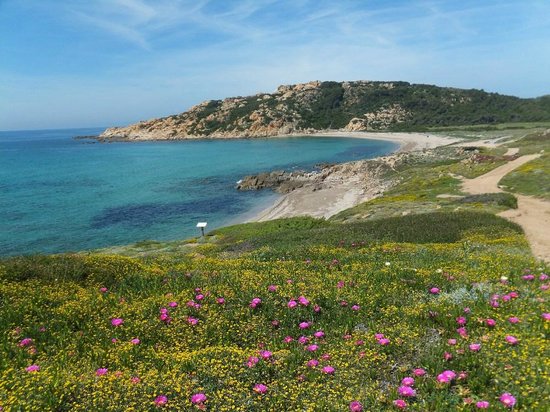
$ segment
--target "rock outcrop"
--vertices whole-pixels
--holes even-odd
[[[274,93],[260,93],[252,96],[227,98],[223,100],[210,100],[199,104],[180,114],[141,122],[125,127],[114,127],[106,130],[99,136],[99,140],[170,140],[200,138],[221,138],[264,137],[295,134],[307,134],[329,130],[362,131],[395,130],[409,130],[421,127],[516,121],[550,120],[550,98],[524,99],[476,90],[465,90],[424,85],[415,85],[404,82],[375,82],[371,81],[331,82],[314,81],[301,84],[279,86]]]

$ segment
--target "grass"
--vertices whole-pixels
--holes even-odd
[[[548,383],[541,370],[544,351],[542,304],[533,298],[540,295],[539,283],[521,280],[527,266],[535,269],[518,226],[486,213],[435,213],[431,215],[395,218],[349,225],[305,218],[233,226],[217,231],[214,244],[202,243],[195,249],[209,254],[191,255],[185,259],[165,253],[146,260],[99,253],[11,258],[0,261],[0,352],[0,405],[6,410],[106,410],[213,410],[218,411],[347,410],[351,401],[359,401],[366,410],[391,410],[402,378],[410,376],[414,368],[424,367],[428,375],[416,379],[416,398],[406,399],[410,410],[429,411],[469,410],[464,399],[489,400],[498,410],[498,396],[508,391],[518,399],[516,410],[543,411],[544,395],[540,390]],[[520,300],[503,304],[496,312],[488,302],[489,296],[513,291],[519,291]],[[457,337],[455,317],[465,315],[469,337],[450,347],[446,339]],[[437,374],[449,369],[467,372],[468,377],[445,384],[436,383]],[[228,256],[228,248],[246,241],[254,247]],[[320,348],[312,353],[296,341],[301,335]],[[288,301],[303,296],[311,303],[289,310]],[[492,331],[477,319],[495,318],[498,326]],[[198,393],[206,394],[206,402],[193,406],[191,396]],[[513,334],[521,342],[514,347],[505,343],[505,334]],[[481,341],[482,352],[470,352],[468,344]],[[260,383],[267,386],[266,394],[255,393],[254,386]],[[505,319],[514,314],[523,322],[514,326]],[[381,332],[390,342],[384,346],[374,337]],[[161,394],[169,401],[162,407],[154,402]],[[39,372],[26,372],[28,365],[39,365]],[[428,293],[434,285],[441,289],[439,296]],[[158,318],[165,307],[170,322]],[[121,327],[110,324],[115,317],[123,320]],[[318,359],[319,367],[307,366],[310,359]],[[324,366],[334,367],[334,374],[323,373]],[[508,285],[498,281],[503,274],[510,278]],[[261,298],[261,305],[249,307],[254,298]],[[453,359],[444,361],[443,352],[453,353]],[[313,332],[322,330],[325,337],[314,337]],[[270,351],[262,361],[261,350]],[[297,327],[305,320],[307,329]]]

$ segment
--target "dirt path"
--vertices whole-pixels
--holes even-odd
[[[515,195],[518,200],[518,208],[505,211],[497,214],[518,224],[522,227],[531,246],[534,257],[550,262],[550,202],[540,199],[528,196],[520,195]],[[462,188],[464,192],[472,194],[492,193],[503,192],[498,186],[498,182],[507,174],[522,165],[539,157],[539,154],[522,156],[477,178],[464,180]]]
[[[465,192],[472,194],[494,193],[503,191],[498,186],[498,182],[507,174],[524,164],[541,156],[538,154],[534,154],[532,155],[528,155],[522,156],[499,167],[483,175],[473,179],[465,179],[462,187]]]
[[[518,199],[518,209],[512,209],[499,213],[498,215],[519,224],[524,230],[531,247],[534,256],[549,263],[550,261],[550,202],[528,196],[520,195],[515,194]]]

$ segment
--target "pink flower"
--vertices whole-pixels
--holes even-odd
[[[343,281],[339,281],[337,284],[337,288],[340,289],[344,287],[345,286],[345,282]]]
[[[386,338],[383,338],[378,340],[378,343],[383,346],[389,345],[390,341],[390,340]]]
[[[427,374],[425,370],[421,368],[416,368],[418,369],[414,369],[413,374],[416,376],[421,377]]]
[[[105,293],[109,290],[105,287],[102,287],[98,290],[102,293]]]
[[[225,299],[222,297],[218,297],[216,300],[217,304],[221,305],[225,304]]]
[[[268,291],[271,292],[276,292],[277,290],[277,286],[275,285],[269,285],[268,287]]]
[[[364,340],[358,340],[354,343],[358,346],[364,345],[365,341],[364,343]]]
[[[290,300],[287,305],[287,307],[291,309],[295,308],[298,304],[295,300]]]
[[[107,374],[108,373],[108,369],[106,368],[100,368],[96,370],[96,376],[102,376]]]
[[[125,321],[121,318],[114,318],[111,320],[111,324],[116,327],[122,325],[124,322]]]
[[[256,297],[257,298],[253,298],[249,305],[251,308],[255,308],[261,304],[261,299]]]
[[[550,319],[550,313],[544,313],[541,315],[544,320],[549,321]]]
[[[262,358],[266,360],[272,357],[272,353],[271,351],[263,350],[259,352],[259,353]]]
[[[476,404],[476,408],[481,409],[488,409],[490,405],[488,401],[478,401]]]
[[[542,273],[539,277],[540,282],[541,281],[545,281],[549,279],[549,276],[546,274]]]
[[[131,382],[134,384],[136,384],[140,382],[142,380],[139,377],[135,376],[131,378]]]
[[[309,338],[308,338],[304,336],[300,336],[298,339],[298,343],[302,344],[303,345],[309,342]]]
[[[515,345],[520,341],[517,338],[511,335],[507,335],[505,338],[506,342],[510,344],[511,345]]]
[[[254,356],[250,356],[247,361],[247,366],[250,368],[254,367],[259,361],[259,358]]]
[[[457,329],[457,332],[461,337],[466,338],[468,337],[467,331],[465,327],[461,327]]]
[[[194,326],[198,324],[199,320],[196,318],[189,316],[187,317],[187,321],[190,325]]]
[[[330,354],[326,353],[321,355],[321,359],[326,361],[327,360],[331,359],[331,358]]]
[[[298,301],[301,305],[306,306],[308,306],[310,303],[308,299],[303,296],[300,296],[298,299]]]
[[[112,338],[111,341],[113,344],[118,342],[119,341],[115,338]]]
[[[256,393],[260,394],[264,394],[266,393],[268,389],[266,385],[262,384],[256,384],[253,389]]]
[[[196,393],[198,394],[193,394],[191,397],[191,402],[194,404],[200,404],[204,403],[207,399],[206,395],[203,393]]]
[[[315,313],[319,313],[321,311],[321,307],[319,305],[315,305],[314,307],[314,311]]]
[[[19,346],[22,347],[28,346],[32,345],[33,341],[31,338],[24,338],[19,342]]]
[[[317,367],[319,365],[319,361],[315,359],[312,359],[308,361],[307,364],[308,367],[313,368]]]
[[[437,381],[441,383],[448,383],[452,381],[452,380],[456,378],[456,374],[454,371],[450,370],[446,370],[437,376]]]
[[[398,388],[398,392],[400,396],[409,397],[415,397],[416,395],[416,391],[412,388],[409,386],[401,386]]]
[[[407,407],[408,406],[406,402],[404,400],[398,399],[393,401],[394,406],[395,406],[400,409],[403,409]]]
[[[404,378],[403,378],[401,383],[402,383],[403,386],[413,386],[415,382],[414,378],[410,377],[406,377]]]
[[[319,346],[314,344],[307,346],[306,349],[308,351],[313,352],[318,350]]]
[[[26,369],[27,372],[36,372],[40,371],[40,366],[35,364],[28,366]]]
[[[432,294],[436,295],[440,293],[440,289],[436,287],[433,287],[428,291]]]
[[[469,349],[474,352],[478,352],[480,350],[481,346],[481,344],[479,343],[473,343],[469,345]]]
[[[527,275],[522,276],[522,279],[527,281],[531,281],[535,279],[535,276],[531,274]]]
[[[448,339],[448,345],[455,345],[457,344],[457,340],[453,338],[452,339]]]
[[[160,395],[155,398],[154,402],[156,406],[163,406],[167,404],[168,400],[168,398],[164,395]]]
[[[485,323],[490,327],[494,327],[496,325],[496,321],[493,319],[489,319],[491,318],[487,319],[486,318]]]
[[[328,365],[322,368],[322,372],[326,374],[334,374],[335,370],[332,366]]]
[[[283,340],[284,343],[289,343],[293,341],[294,339],[290,336],[286,336]]]
[[[197,294],[195,297],[196,300],[199,301],[203,300],[204,299],[204,295],[202,294]]]
[[[299,323],[299,328],[302,329],[306,329],[310,327],[310,323],[308,322],[303,322]]]
[[[324,331],[320,330],[314,333],[314,337],[318,339],[320,339],[324,337],[325,335]]]
[[[358,311],[360,310],[360,306],[358,305],[354,305],[350,308],[354,311]]]
[[[448,361],[452,360],[453,356],[450,352],[445,352],[443,358],[447,361]]]
[[[172,301],[168,303],[168,307],[169,306],[173,308],[178,306],[178,303],[174,301]]]
[[[350,401],[349,408],[350,412],[361,412],[363,411],[363,407],[361,403],[358,401],[352,401],[351,403]]]
[[[130,341],[130,342],[135,345],[141,344],[140,343],[140,339],[136,338],[135,338]]]
[[[508,318],[508,321],[513,324],[516,324],[520,322],[520,319],[516,317],[512,317]]]
[[[457,323],[461,326],[464,326],[466,323],[467,322],[465,317],[464,317],[461,316],[456,318]]]
[[[499,399],[502,404],[506,407],[509,408],[513,408],[516,403],[516,398],[512,395],[509,393],[503,393],[500,397]]]
[[[376,335],[375,333],[375,339],[379,340],[384,338],[384,334],[377,333]]]
[[[510,291],[508,295],[512,298],[514,298],[514,299],[519,297],[519,296],[518,292],[514,291],[511,292]]]

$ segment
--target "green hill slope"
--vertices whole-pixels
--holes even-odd
[[[372,82],[368,81],[340,82],[327,81],[285,86],[280,86],[275,93],[208,101],[195,106],[186,112],[125,127],[108,129],[101,135],[102,139],[142,140],[153,139],[174,139],[204,137],[238,137],[271,136],[292,133],[309,133],[331,129],[343,129],[351,131],[371,130],[425,130],[429,128],[449,126],[544,121],[550,121],[550,95],[532,99],[525,99],[477,90],[467,90],[401,82]]]

